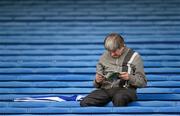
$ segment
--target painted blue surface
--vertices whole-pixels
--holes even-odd
[[[30,0],[26,1],[12,0],[1,0],[0,3],[0,89],[0,115],[23,116],[35,116],[40,115],[51,116],[61,115],[69,116],[73,115],[80,116],[88,116],[92,115],[99,116],[115,116],[119,115],[136,116],[178,116],[180,113],[180,52],[180,17],[180,0],[135,0],[54,0]],[[128,47],[131,47],[140,53],[144,61],[145,70],[148,81],[147,87],[137,90],[138,96],[138,100],[130,104],[126,107],[113,108],[111,103],[104,107],[95,107],[81,108],[78,102],[24,102],[11,102],[16,98],[47,95],[48,96],[81,94],[86,95],[94,89],[92,83],[94,77],[96,64],[100,56],[104,52],[103,41],[106,35],[111,32],[116,32],[120,34],[124,37]]]

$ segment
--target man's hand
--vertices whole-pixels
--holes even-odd
[[[119,77],[120,78],[124,80],[129,80],[129,76],[128,72],[120,72]]]
[[[105,78],[101,75],[97,73],[96,72],[96,76],[95,79],[97,83],[101,83],[104,79]]]

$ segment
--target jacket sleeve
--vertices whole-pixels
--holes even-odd
[[[103,75],[104,69],[104,67],[99,61],[96,66],[96,73],[101,74],[99,75]],[[101,87],[101,83],[97,83],[95,79],[94,79],[93,83],[96,88],[100,88]]]
[[[135,63],[133,63],[135,66],[135,73],[130,75],[129,84],[138,88],[141,88],[146,86],[147,85],[147,81],[144,70],[144,66],[143,61],[140,55],[138,54],[134,60],[133,62]]]

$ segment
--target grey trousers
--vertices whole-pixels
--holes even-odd
[[[113,105],[117,107],[118,106],[125,106],[129,103],[136,100],[137,98],[136,93],[136,89],[132,88],[112,88],[110,89],[98,89],[93,91],[88,95],[81,101],[80,102],[80,106],[84,107],[91,106],[103,106],[110,102],[111,100],[113,104]]]

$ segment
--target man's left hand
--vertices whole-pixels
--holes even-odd
[[[119,77],[120,78],[124,80],[129,80],[129,76],[128,72],[120,72]]]

